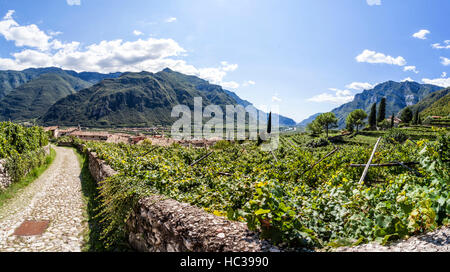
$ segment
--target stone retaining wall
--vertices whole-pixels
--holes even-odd
[[[7,172],[6,167],[6,159],[2,159],[1,161],[0,159],[0,190],[4,190],[5,189],[11,184],[11,180]]]
[[[140,200],[137,208],[127,222],[127,228],[129,235],[129,242],[132,247],[138,251],[151,252],[260,252],[268,251],[277,252],[281,251],[267,242],[259,239],[257,234],[248,230],[245,223],[230,221],[224,218],[210,214],[199,208],[170,199],[166,199],[160,196],[153,196]]]
[[[7,172],[6,165],[7,159],[1,159],[0,162],[0,190],[3,190],[7,188],[11,185],[12,181],[10,177]],[[50,154],[50,145],[48,145],[42,148],[47,156]]]
[[[206,212],[202,209],[161,196],[153,196],[140,200],[126,224],[130,246],[138,251],[149,252],[184,252],[188,251],[203,252],[258,252],[269,251],[276,252],[281,251],[267,242],[259,239],[257,234],[248,230],[246,224],[225,219]],[[92,176],[98,183],[118,173],[97,157],[96,153],[87,150],[87,155],[89,159],[89,168]],[[77,146],[78,150],[84,150],[83,146]]]
[[[87,153],[89,165],[89,168],[91,175],[98,184],[100,182],[108,178],[118,173],[114,170],[102,160],[98,158],[96,153],[88,151]]]

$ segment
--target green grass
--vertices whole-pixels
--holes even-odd
[[[101,239],[101,235],[103,227],[102,225],[98,207],[102,204],[99,198],[99,193],[96,182],[91,175],[89,168],[89,164],[87,156],[81,153],[75,148],[73,148],[80,164],[81,170],[80,176],[82,183],[82,187],[83,199],[86,205],[85,216],[88,220],[88,227],[84,234],[84,243],[82,251],[87,252],[97,252],[106,251],[106,247],[103,240]],[[117,251],[129,251],[128,245],[124,242],[120,248],[114,249]]]
[[[13,198],[16,194],[40,177],[48,168],[52,163],[56,157],[56,153],[54,149],[50,149],[50,155],[46,157],[44,164],[39,167],[33,169],[23,178],[18,182],[12,183],[8,188],[3,191],[0,191],[0,208],[9,200]]]

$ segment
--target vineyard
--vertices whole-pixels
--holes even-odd
[[[247,223],[249,228],[260,232],[262,237],[282,246],[319,248],[333,246],[354,245],[371,241],[386,242],[430,230],[449,223],[450,203],[449,195],[450,165],[450,133],[442,129],[433,131],[417,131],[399,130],[386,133],[374,155],[373,164],[400,163],[391,167],[371,167],[363,183],[358,183],[364,168],[350,165],[365,164],[369,158],[377,135],[338,136],[332,137],[333,143],[325,139],[313,138],[305,134],[296,134],[280,137],[280,147],[272,152],[263,152],[256,142],[247,141],[238,143],[220,141],[211,150],[182,147],[176,144],[169,147],[161,147],[148,144],[141,145],[113,144],[97,142],[85,142],[86,146],[120,173],[104,181],[101,186],[102,204],[100,208],[100,214],[104,221],[103,235],[111,245],[124,238],[124,220],[140,198],[154,194],[158,194],[200,207],[211,213]]]
[[[42,128],[36,126],[32,127],[26,127],[10,122],[0,122],[0,158],[6,158],[6,168],[13,182],[17,182],[27,174],[30,170],[43,164],[45,160],[45,153],[41,148],[49,144],[48,136]]]

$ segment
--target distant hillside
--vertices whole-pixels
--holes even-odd
[[[432,104],[440,99],[450,93],[450,88],[446,88],[448,89],[443,89],[432,93],[426,96],[422,99],[416,104],[408,107],[412,110],[412,112],[418,111],[421,112],[432,105]]]
[[[0,101],[0,120],[28,120],[37,118],[44,114],[56,101],[69,95],[74,93],[78,90],[89,87],[91,84],[80,79],[64,73],[49,73],[47,74],[43,74],[36,78],[16,88]]]
[[[338,124],[339,128],[345,127],[345,119],[350,112],[356,109],[362,109],[369,113],[371,105],[376,102],[379,103],[382,98],[386,96],[386,116],[399,113],[404,108],[415,104],[428,95],[442,89],[442,87],[426,84],[420,84],[416,82],[400,82],[389,81],[384,83],[379,84],[370,90],[365,90],[361,93],[356,95],[353,101],[342,105],[332,111],[337,117],[339,121]]]
[[[32,79],[32,76],[18,71],[0,71],[0,100],[5,96],[9,94],[12,90],[27,82]]]
[[[52,106],[40,121],[47,124],[95,126],[137,126],[170,125],[178,118],[171,118],[171,112],[173,107],[180,104],[189,106],[193,110],[193,97],[202,97],[204,105],[214,104],[221,106],[237,104],[235,100],[218,85],[213,85],[197,77],[185,75],[165,68],[162,72],[154,73],[145,72],[137,73],[125,73],[116,79],[107,79],[89,88],[62,99]]]
[[[423,110],[420,114],[424,119],[428,116],[441,116],[445,117],[450,115],[450,88],[446,88],[448,89],[445,89],[447,94],[439,99],[429,106]]]
[[[305,119],[296,125],[299,127],[305,127],[310,123],[314,121],[320,114],[323,114],[321,113],[317,113],[313,115],[312,115],[309,117]]]
[[[0,100],[10,93],[16,88],[26,83],[31,80],[36,78],[44,74],[50,73],[59,74],[68,74],[72,76],[88,82],[92,85],[97,83],[104,79],[109,78],[116,78],[122,73],[116,73],[106,74],[91,72],[83,72],[79,73],[72,71],[68,70],[64,70],[56,67],[48,67],[46,68],[32,68],[26,69],[22,71],[14,71],[10,70],[4,71],[0,71]]]
[[[253,104],[246,100],[241,99],[236,93],[227,90],[223,90],[228,94],[234,99],[235,99],[238,104],[243,106],[244,107],[250,106],[252,107],[259,112],[263,113],[264,114],[269,114],[265,112],[257,109],[257,108],[253,106]],[[283,116],[284,115],[273,114],[273,118],[275,119],[277,115],[278,117],[280,127],[281,126],[294,126],[297,124],[296,123],[293,119]]]

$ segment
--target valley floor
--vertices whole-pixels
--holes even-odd
[[[72,149],[57,147],[53,147],[57,154],[53,163],[40,177],[18,194],[0,209],[0,251],[15,252],[64,252],[81,251],[84,243],[84,235],[88,226],[86,222],[85,204],[83,200],[80,175],[81,169],[76,155]],[[20,236],[14,234],[17,228],[27,221],[48,221],[49,225],[41,235],[31,236]]]

